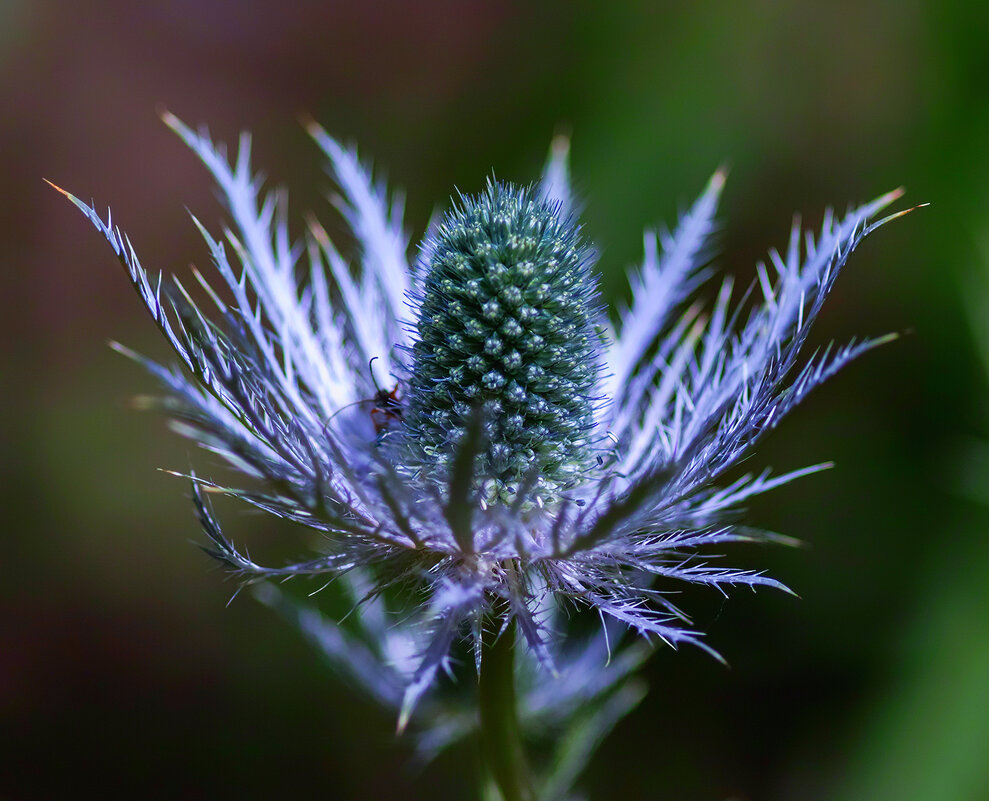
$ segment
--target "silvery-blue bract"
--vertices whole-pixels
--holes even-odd
[[[482,626],[512,617],[551,686],[522,665],[523,717],[557,717],[613,690],[640,656],[607,663],[605,637],[559,642],[559,613],[569,605],[596,610],[606,635],[624,626],[675,645],[702,641],[668,593],[679,583],[785,587],[761,573],[722,566],[704,550],[730,542],[776,539],[737,522],[744,500],[823,467],[721,480],[811,389],[881,339],[862,340],[797,361],[811,325],[852,249],[879,223],[870,220],[901,194],[889,193],[836,219],[828,212],[817,237],[794,226],[785,252],[772,251],[754,286],[733,304],[733,282],[724,279],[710,309],[691,299],[710,274],[705,253],[725,173],[718,171],[672,234],[646,234],[644,262],[631,274],[631,302],[611,317],[601,306],[592,272],[592,255],[577,226],[567,179],[566,143],[557,142],[540,184],[526,190],[493,182],[479,195],[462,197],[429,234],[412,264],[400,207],[356,157],[313,124],[310,129],[341,192],[336,201],[360,248],[356,265],[343,257],[316,221],[300,243],[289,238],[285,194],[264,191],[249,162],[250,138],[242,138],[236,160],[168,114],[166,121],[198,155],[218,182],[234,225],[217,240],[197,221],[224,289],[216,293],[198,271],[194,275],[216,308],[214,314],[196,304],[179,281],[148,276],[126,236],[87,205],[69,196],[107,238],[180,363],[168,367],[138,357],[169,391],[161,403],[177,429],[251,479],[246,487],[228,487],[194,474],[195,503],[214,555],[248,580],[306,575],[338,577],[360,608],[350,628],[327,626],[314,611],[287,605],[274,587],[263,587],[262,599],[287,609],[336,663],[405,722],[463,633],[479,648]],[[201,491],[221,492],[322,533],[323,552],[310,562],[264,567],[239,551],[221,531]],[[447,732],[435,720],[427,752],[472,723],[450,718]],[[392,586],[407,589],[402,616],[386,615]],[[628,697],[602,715],[601,730],[636,698]]]

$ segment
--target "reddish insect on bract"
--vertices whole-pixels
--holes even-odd
[[[373,399],[375,406],[371,409],[370,414],[377,436],[393,428],[395,424],[401,421],[403,412],[400,395],[401,383],[396,383],[394,387],[390,392],[384,389],[379,389]]]

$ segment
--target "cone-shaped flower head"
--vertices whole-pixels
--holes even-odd
[[[490,181],[485,192],[465,199],[448,214],[424,253],[425,276],[418,295],[417,339],[413,347],[407,427],[412,460],[426,475],[446,484],[451,463],[475,413],[483,420],[483,444],[473,472],[484,502],[512,502],[529,474],[537,484],[531,496],[537,504],[554,500],[559,492],[575,485],[595,462],[591,434],[594,424],[593,396],[599,370],[598,337],[593,324],[597,303],[596,285],[589,272],[590,256],[573,221],[560,215],[560,204],[538,198],[532,192]]]

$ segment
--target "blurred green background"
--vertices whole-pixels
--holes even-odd
[[[730,163],[717,265],[745,280],[770,245],[783,246],[793,211],[817,226],[823,211],[906,184],[907,202],[933,205],[876,233],[855,253],[818,325],[816,342],[897,331],[908,335],[861,360],[813,395],[749,462],[785,470],[833,458],[836,469],[778,490],[751,507],[748,520],[799,537],[809,548],[747,550],[744,559],[784,580],[802,596],[740,593],[728,602],[699,590],[683,601],[732,665],[727,670],[700,652],[659,650],[647,667],[650,695],[601,748],[585,779],[591,799],[862,801],[984,801],[989,791],[989,360],[989,178],[989,5],[958,2],[494,2],[358,2],[0,0],[0,205],[3,547],[0,563],[0,798],[460,799],[472,797],[472,764],[457,751],[417,773],[390,720],[341,687],[294,632],[246,596],[225,607],[234,588],[189,541],[199,538],[185,486],[154,468],[184,468],[200,456],[153,417],[129,411],[128,397],[155,389],[149,377],[103,345],[111,337],[158,358],[166,351],[102,239],[41,178],[114,210],[148,267],[179,271],[209,258],[184,209],[213,225],[221,213],[204,170],[156,117],[162,106],[231,143],[242,128],[254,131],[256,160],[269,176],[292,187],[294,208],[327,211],[320,159],[295,120],[303,112],[362,148],[408,196],[407,222],[414,241],[454,187],[475,191],[490,171],[519,182],[536,177],[554,131],[572,131],[572,167],[610,298],[621,297],[624,269],[640,257],[643,227],[673,221],[720,163]],[[229,509],[226,527],[259,554],[302,553],[303,537]]]

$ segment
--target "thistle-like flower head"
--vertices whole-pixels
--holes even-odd
[[[405,429],[411,464],[419,465],[422,473],[447,484],[454,458],[470,428],[472,415],[479,415],[484,443],[473,470],[481,501],[511,503],[518,497],[528,475],[535,477],[528,496],[540,503],[554,501],[588,475],[594,464],[594,394],[598,384],[600,338],[593,327],[598,305],[594,280],[590,274],[590,256],[573,221],[560,213],[560,203],[491,181],[483,195],[463,199],[462,206],[449,213],[425,251],[422,284],[416,295],[417,316],[409,382],[409,405]]]
[[[462,633],[478,644],[485,619],[515,619],[532,656],[552,672],[565,645],[556,640],[556,610],[567,605],[590,607],[611,627],[623,625],[673,644],[703,642],[668,593],[679,583],[784,587],[760,572],[722,567],[704,550],[731,542],[776,539],[737,522],[744,500],[818,468],[721,480],[813,387],[881,339],[855,342],[799,360],[809,330],[850,251],[881,222],[870,221],[900,194],[892,192],[839,218],[827,214],[818,237],[793,227],[787,248],[759,266],[757,283],[735,303],[730,279],[723,282],[709,311],[689,301],[707,277],[707,245],[724,176],[719,170],[672,234],[646,234],[644,261],[631,277],[631,302],[610,318],[598,302],[590,255],[571,214],[565,147],[557,145],[540,185],[523,190],[492,181],[478,196],[461,198],[424,243],[418,265],[411,265],[400,210],[357,158],[314,125],[311,130],[341,191],[338,205],[361,250],[355,271],[315,222],[302,243],[290,241],[283,193],[265,193],[250,165],[246,136],[232,165],[222,149],[167,115],[166,120],[199,156],[219,182],[233,220],[224,245],[199,225],[229,303],[196,273],[218,313],[210,316],[180,284],[151,279],[125,236],[91,207],[69,196],[109,241],[179,362],[174,368],[141,359],[168,390],[162,406],[179,429],[249,479],[243,488],[193,474],[194,500],[213,555],[249,580],[306,575],[343,576],[364,603],[360,630],[325,630],[321,644],[379,699],[400,707],[403,724]],[[224,493],[320,532],[324,551],[310,562],[265,567],[240,552],[221,531],[202,490]],[[386,625],[376,608],[390,585],[412,586],[400,622]],[[585,678],[558,685],[553,703],[581,704],[603,687]],[[603,663],[596,645],[584,653]]]

